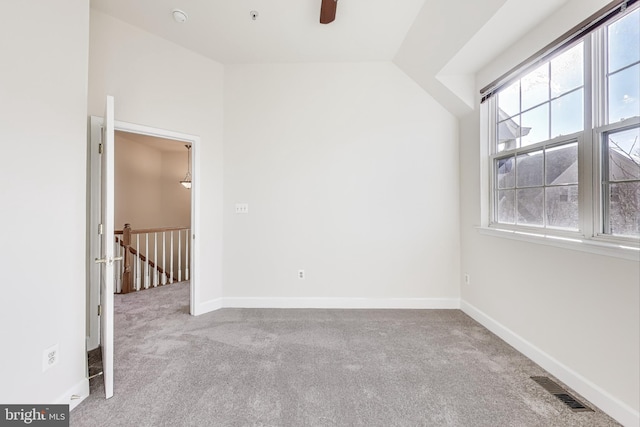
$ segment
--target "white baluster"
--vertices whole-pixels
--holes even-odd
[[[116,262],[113,267],[113,276],[115,283],[115,285],[113,291],[114,294],[120,293],[118,279],[118,263]],[[118,247],[119,245],[118,240],[118,236],[115,236],[115,238],[113,242],[113,256],[116,257],[119,255],[118,252]]]
[[[157,233],[154,232],[154,281],[153,286],[157,288],[158,282],[158,258],[157,237]]]
[[[189,279],[189,267],[190,263],[189,258],[189,250],[190,242],[189,238],[190,234],[190,230],[188,229],[186,230],[185,243],[185,280],[188,281]]]
[[[181,242],[181,230],[178,230],[178,282],[182,282],[182,272],[181,267],[182,263]]]
[[[170,233],[170,274],[169,283],[172,284],[174,279],[173,257],[173,236],[174,234],[172,230]]]
[[[163,270],[162,277],[162,285],[165,285],[167,282],[167,278],[166,274],[167,270],[166,265],[166,232],[162,231],[162,266]]]
[[[150,279],[149,274],[149,238],[148,240],[149,234],[145,232],[145,250],[144,257],[145,255],[144,268],[144,289],[148,289],[150,285],[149,280]]]
[[[118,278],[119,292],[122,292],[122,279],[124,272],[124,248],[121,244],[122,240],[120,239],[118,243],[118,256],[122,258],[122,260],[118,262]]]
[[[136,237],[136,249],[137,253],[136,266],[137,267],[136,274],[136,289],[138,292],[141,288],[141,282],[142,264],[141,266],[142,261],[140,255],[140,243],[139,234],[137,234]]]
[[[131,254],[131,277],[133,277],[133,289],[130,290],[135,291],[136,289],[136,282],[135,284],[136,278],[136,256],[133,254]]]
[[[132,266],[133,270],[132,273],[134,280],[133,287],[135,291],[137,291],[136,282],[135,277],[136,279],[137,263],[137,255],[132,254]]]

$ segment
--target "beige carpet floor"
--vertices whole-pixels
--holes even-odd
[[[473,426],[614,426],[618,424],[601,411],[575,413],[529,378],[549,374],[460,311],[452,310],[223,309],[195,318],[188,314],[188,285],[183,283],[116,297],[115,396],[104,400],[101,375],[91,380],[91,395],[70,414],[71,426]],[[574,393],[585,404],[591,404]]]

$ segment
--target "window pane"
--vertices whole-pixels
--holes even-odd
[[[545,189],[546,201],[547,226],[554,227],[569,229],[578,229],[578,185],[570,185],[572,186],[550,187]]]
[[[543,226],[543,202],[544,189],[542,188],[517,189],[517,220],[518,224],[536,225]]]
[[[627,236],[640,236],[640,182],[630,182],[610,184],[609,217],[611,234]]]
[[[621,181],[635,179],[640,179],[640,127],[619,132],[609,134],[607,140],[609,157],[608,161],[609,173],[609,181]]]
[[[549,98],[549,64],[547,63],[533,71],[521,79],[522,110],[525,110],[548,100]]]
[[[522,126],[521,131],[522,135],[521,144],[522,147],[535,143],[549,139],[549,104],[545,104],[541,106],[522,114],[521,125]]]
[[[543,185],[543,159],[542,150],[540,150],[535,152],[517,156],[517,165],[516,169],[517,179],[517,187],[539,186]]]
[[[612,24],[608,27],[609,73],[640,60],[640,9],[638,9]]]
[[[501,223],[507,223],[511,224],[515,223],[515,190],[503,190],[497,192],[497,206],[498,216],[497,220]]]
[[[574,143],[551,148],[545,150],[546,162],[545,179],[546,185],[557,185],[578,183],[578,148],[577,143]]]
[[[583,43],[580,43],[562,54],[551,61],[551,92],[553,98],[583,85]]]
[[[498,107],[501,112],[500,114],[504,114],[504,118],[516,115],[520,112],[520,85],[519,81],[510,86],[503,90],[498,93]]]
[[[498,135],[498,141],[497,152],[516,148],[516,142],[520,135],[520,117],[519,115],[498,123],[497,133]]]
[[[515,187],[515,157],[510,157],[508,158],[496,160],[496,165],[498,184],[499,189],[511,188]]]
[[[583,130],[584,126],[583,99],[583,88],[561,97],[551,102],[551,138],[561,135],[566,135]]]
[[[640,115],[640,105],[639,101],[640,95],[640,64],[639,64],[609,76],[609,123],[613,123],[625,118],[628,118]]]

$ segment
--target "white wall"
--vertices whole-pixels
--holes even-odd
[[[205,304],[221,296],[222,220],[222,203],[223,151],[222,147],[223,125],[223,67],[218,63],[92,9],[91,14],[89,81],[89,114],[103,116],[105,95],[109,94],[115,96],[115,116],[116,120],[196,135],[202,139],[198,148],[200,159],[200,181],[195,184],[199,186],[200,196],[200,230],[195,243],[203,264],[200,268],[200,291],[195,305]]]
[[[163,220],[162,197],[162,157],[161,152],[145,145],[138,143],[127,138],[126,133],[116,132],[114,156],[115,160],[115,173],[114,178],[115,188],[114,207],[115,229],[122,229],[125,223],[131,224],[134,229],[152,228],[164,226]]]
[[[162,170],[161,180],[163,189],[161,195],[161,207],[163,222],[166,226],[189,226],[191,217],[191,190],[185,189],[179,182],[184,179],[187,169],[187,150],[185,147],[183,152],[174,152],[166,151],[162,152]]]
[[[122,229],[125,223],[130,223],[134,229],[189,226],[190,222],[190,190],[185,189],[179,181],[183,179],[187,169],[187,149],[183,152],[163,151],[148,145],[140,143],[127,137],[128,133],[116,132],[115,149],[115,229]],[[178,146],[183,147],[183,143],[175,142]]]
[[[640,266],[637,262],[587,253],[482,235],[474,228],[480,224],[480,119],[477,111],[460,121],[462,271],[471,274],[471,285],[462,285],[462,298],[471,310],[479,310],[533,349],[546,354],[538,360],[546,361],[544,366],[616,418],[632,425],[638,425],[639,394],[640,327],[639,302]],[[477,88],[482,87],[603,6],[607,2],[573,0],[493,61],[477,75]]]
[[[459,264],[457,120],[391,63],[238,65],[225,68],[225,214],[224,289],[225,303],[235,305],[287,305],[286,298],[294,299],[291,305],[350,306],[358,304],[349,298],[368,297],[364,305],[386,306],[391,298],[402,298],[401,306],[431,304],[419,299],[450,298],[457,305]],[[234,203],[249,203],[249,214],[234,214]],[[297,279],[297,269],[306,269],[306,280]],[[312,298],[329,298],[314,303]]]
[[[3,2],[3,13],[12,17],[0,25],[0,54],[3,58],[0,74],[0,217],[4,225],[0,258],[3,282],[0,304],[0,339],[3,348],[0,358],[0,403],[71,403],[70,394],[87,395],[85,336],[85,278],[86,148],[87,121],[86,116],[89,0],[35,0]],[[55,344],[59,345],[59,363],[42,373],[43,350]]]

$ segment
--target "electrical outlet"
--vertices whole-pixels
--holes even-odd
[[[298,278],[301,279],[305,279],[305,270],[301,269],[299,270],[298,271]]]
[[[244,214],[248,213],[248,208],[249,210],[248,203],[236,203],[235,206],[235,213],[238,214]]]
[[[55,345],[43,351],[42,368],[44,372],[50,368],[58,363],[59,356],[58,345],[59,344],[55,344]]]
[[[466,285],[470,285],[471,281],[470,283],[470,275],[467,273],[465,273],[464,276],[464,282]]]

